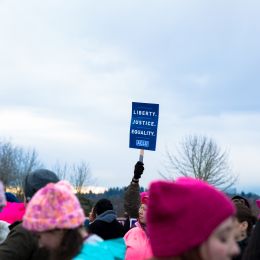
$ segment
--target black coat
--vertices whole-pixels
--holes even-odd
[[[240,249],[240,254],[232,259],[235,260],[241,260],[243,256],[245,250],[248,244],[249,238],[247,238],[243,240],[238,242],[238,245]]]
[[[115,218],[111,223],[100,220],[96,220],[92,223],[89,226],[89,232],[95,234],[96,234],[105,240],[123,237],[125,233],[124,228]]]
[[[23,228],[21,223],[12,228],[5,241],[1,244],[0,245],[0,259],[3,260],[47,260],[49,257],[47,251],[38,247],[38,242],[35,236],[34,236],[28,231]]]

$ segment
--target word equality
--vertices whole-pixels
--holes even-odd
[[[137,135],[150,136],[155,136],[155,135],[154,131],[143,130],[139,130],[133,129],[131,130],[131,134]]]
[[[149,117],[154,116],[155,117],[156,115],[157,117],[156,112],[147,111],[143,110],[133,110],[133,115],[146,116],[151,116]]]

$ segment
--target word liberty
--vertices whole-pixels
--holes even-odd
[[[147,111],[143,110],[133,110],[133,115],[146,116],[148,116],[152,117],[150,116],[156,117],[156,115],[157,117],[156,112]]]

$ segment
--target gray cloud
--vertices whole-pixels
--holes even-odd
[[[100,185],[127,185],[132,173],[133,166],[138,157],[138,151],[128,149],[128,141],[131,101],[160,103],[160,114],[157,153],[145,152],[146,173],[142,181],[146,186],[150,180],[159,177],[156,170],[160,169],[165,145],[175,143],[186,134],[196,132],[209,134],[218,139],[219,144],[230,147],[232,163],[241,174],[240,187],[250,186],[244,174],[255,176],[259,169],[253,153],[259,148],[259,124],[259,87],[258,67],[259,63],[259,1],[216,1],[210,2],[203,0],[199,1],[137,1],[123,2],[118,0],[93,2],[80,0],[70,1],[53,0],[49,1],[0,1],[0,115],[2,122],[0,129],[0,136],[10,136],[20,144],[34,146],[46,163],[50,164],[57,160],[72,161],[85,158],[90,161],[93,172],[100,179]],[[242,160],[244,147],[246,147],[247,157]],[[245,172],[250,164],[250,172]],[[26,124],[20,123],[21,118]]]

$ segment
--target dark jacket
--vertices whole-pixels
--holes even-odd
[[[115,210],[108,210],[102,213],[103,214],[98,215],[94,222],[92,222],[89,226],[89,232],[95,234],[96,234],[105,240],[123,237],[125,233],[124,228],[116,219],[116,215],[114,211]]]
[[[238,245],[240,249],[240,254],[238,256],[234,257],[233,256],[233,260],[242,260],[243,255],[246,248],[248,244],[249,238],[247,238],[243,240],[238,242]]]
[[[131,182],[129,186],[127,188],[124,195],[124,208],[130,219],[131,218],[138,218],[138,214],[141,203],[140,196],[140,188],[139,183],[137,183]]]
[[[14,226],[13,226],[5,241],[1,244],[0,245],[0,259],[3,260],[47,260],[49,257],[47,251],[43,249],[38,248],[38,243],[36,237],[34,236],[28,231],[23,228],[21,223],[18,224]]]
[[[141,204],[140,195],[140,189],[139,182],[134,182],[133,180],[127,188],[126,188],[124,196],[124,208],[125,212],[127,215],[127,217],[125,221],[124,226],[125,233],[126,233],[130,230],[131,226],[131,221],[129,220],[134,218],[137,219],[139,214],[139,209]]]

